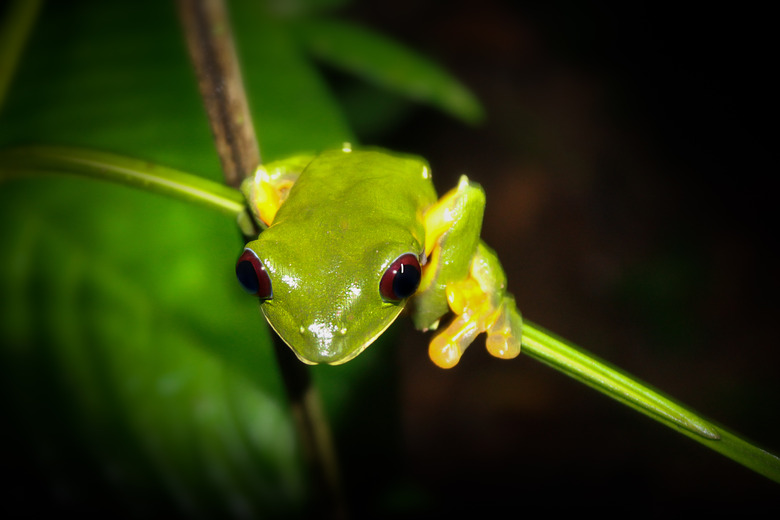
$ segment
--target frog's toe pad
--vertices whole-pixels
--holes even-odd
[[[522,327],[522,319],[511,298],[505,298],[501,305],[497,318],[488,328],[487,332],[486,345],[487,349],[491,355],[503,359],[511,359],[518,356],[521,349]]]
[[[505,359],[513,359],[519,355],[521,348],[521,344],[517,339],[512,336],[505,336],[502,334],[488,334],[486,341],[486,347],[490,354],[498,358]]]
[[[442,339],[438,336],[432,340],[429,347],[429,357],[439,368],[452,368],[458,363],[462,353],[459,349],[456,343]]]
[[[452,368],[458,363],[463,353],[481,331],[478,328],[474,320],[467,315],[460,315],[449,324],[447,328],[434,337],[429,346],[429,357],[435,364],[441,368]]]

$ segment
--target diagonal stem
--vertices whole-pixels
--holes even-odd
[[[523,353],[542,362],[669,427],[689,437],[707,447],[775,481],[780,483],[780,458],[747,441],[723,427],[715,424],[697,415],[692,409],[676,402],[644,384],[634,377],[602,361],[573,344],[553,334],[526,320],[523,330]]]

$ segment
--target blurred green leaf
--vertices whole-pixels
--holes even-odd
[[[307,491],[301,456],[267,332],[256,303],[237,287],[231,269],[241,245],[235,223],[229,218],[159,196],[83,180],[49,179],[0,184],[0,236],[4,253],[0,260],[0,331],[4,377],[4,404],[14,425],[11,442],[3,445],[12,468],[31,472],[33,492],[42,498],[27,508],[44,508],[57,493],[59,507],[89,511],[128,502],[137,513],[195,512],[203,516],[257,516],[300,509]],[[221,183],[220,169],[174,9],[170,3],[143,2],[115,5],[97,1],[47,5],[4,107],[0,136],[2,144],[56,143],[108,150],[192,172]],[[306,146],[323,144],[313,138]]]
[[[19,1],[5,2],[6,5],[0,5],[0,110],[5,99],[7,90],[16,70],[21,55],[41,7],[42,0]]]
[[[16,395],[38,395],[41,399],[25,404],[25,412],[33,415],[31,423],[14,423],[27,431],[46,430],[35,449],[40,453],[65,452],[61,436],[79,439],[84,459],[78,457],[57,470],[69,474],[73,487],[85,474],[99,473],[134,499],[141,511],[160,501],[187,510],[224,514],[239,506],[256,512],[299,503],[304,490],[295,437],[270,350],[255,307],[233,288],[231,273],[223,267],[232,263],[234,235],[222,218],[180,204],[123,189],[75,181],[53,181],[43,191],[36,182],[15,183],[2,189],[3,218],[2,237],[12,254],[3,256],[1,284],[5,367]],[[187,246],[205,241],[214,254],[181,254]],[[76,488],[87,505],[101,495]],[[75,211],[73,197],[87,197],[90,203]],[[84,463],[91,454],[99,467]]]
[[[0,236],[5,254],[0,257],[0,358],[5,369],[2,404],[15,428],[7,431],[10,467],[20,475],[15,501],[28,503],[30,490],[43,498],[27,506],[44,514],[56,494],[56,508],[93,511],[128,503],[128,513],[196,512],[201,516],[260,516],[301,510],[308,494],[302,458],[266,329],[256,303],[239,289],[231,273],[241,238],[232,219],[156,195],[84,180],[45,178],[0,183]],[[121,154],[222,182],[219,164],[173,5],[148,1],[114,5],[87,0],[76,3],[49,3],[43,11],[0,116],[0,147],[36,144],[76,146]],[[279,4],[235,0],[230,5],[240,59],[264,160],[338,145],[355,139],[314,65],[292,34],[287,12],[279,19]],[[342,454],[351,491],[365,500],[382,493],[382,482],[392,477],[394,430],[394,418],[392,373],[386,369],[391,351],[378,344],[347,367],[322,367],[314,370],[337,436],[349,449]],[[360,475],[377,463],[388,469],[366,489]],[[378,431],[368,438],[353,418],[370,417]],[[362,381],[363,391],[356,395],[353,385]]]
[[[360,26],[343,21],[313,18],[298,21],[295,26],[295,33],[309,51],[323,61],[411,99],[434,106],[455,117],[469,123],[476,123],[484,117],[480,104],[467,88],[433,61],[425,58],[398,43]]]
[[[340,146],[345,141],[355,141],[354,137],[334,100],[314,66],[291,36],[289,23],[268,13],[261,2],[235,1],[230,4],[230,15],[234,27],[237,49],[261,152],[262,160],[268,162],[294,154]]]

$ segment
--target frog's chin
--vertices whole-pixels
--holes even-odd
[[[323,357],[320,359],[309,359],[303,355],[294,347],[285,341],[292,351],[301,362],[310,365],[316,365],[322,363],[333,365],[339,365],[351,360],[372,344],[375,338],[374,338],[349,354],[344,356]]]
[[[400,306],[383,320],[383,325],[373,335],[368,337],[346,328],[340,328],[330,323],[314,323],[308,326],[287,327],[285,333],[277,327],[274,312],[263,305],[263,312],[270,326],[276,333],[291,349],[302,363],[313,365],[323,363],[333,365],[339,365],[349,361],[361,353],[375,341],[395,320],[404,307]],[[364,339],[358,343],[354,340],[358,336]]]

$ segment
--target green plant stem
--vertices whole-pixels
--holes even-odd
[[[214,209],[224,214],[238,217],[245,212],[245,199],[239,191],[203,178],[140,160],[99,151],[57,146],[30,146],[0,150],[0,179],[20,178],[45,175],[72,175],[108,181],[161,194]]]
[[[523,353],[568,375],[753,470],[780,483],[780,458],[750,443],[724,428],[703,418],[687,407],[670,399],[623,371],[604,362],[577,346],[526,320],[523,331]],[[0,181],[12,177],[59,174],[77,175],[102,179],[161,193],[208,207],[237,218],[246,214],[242,195],[236,190],[192,175],[151,164],[106,153],[60,147],[31,147],[0,151]]]

